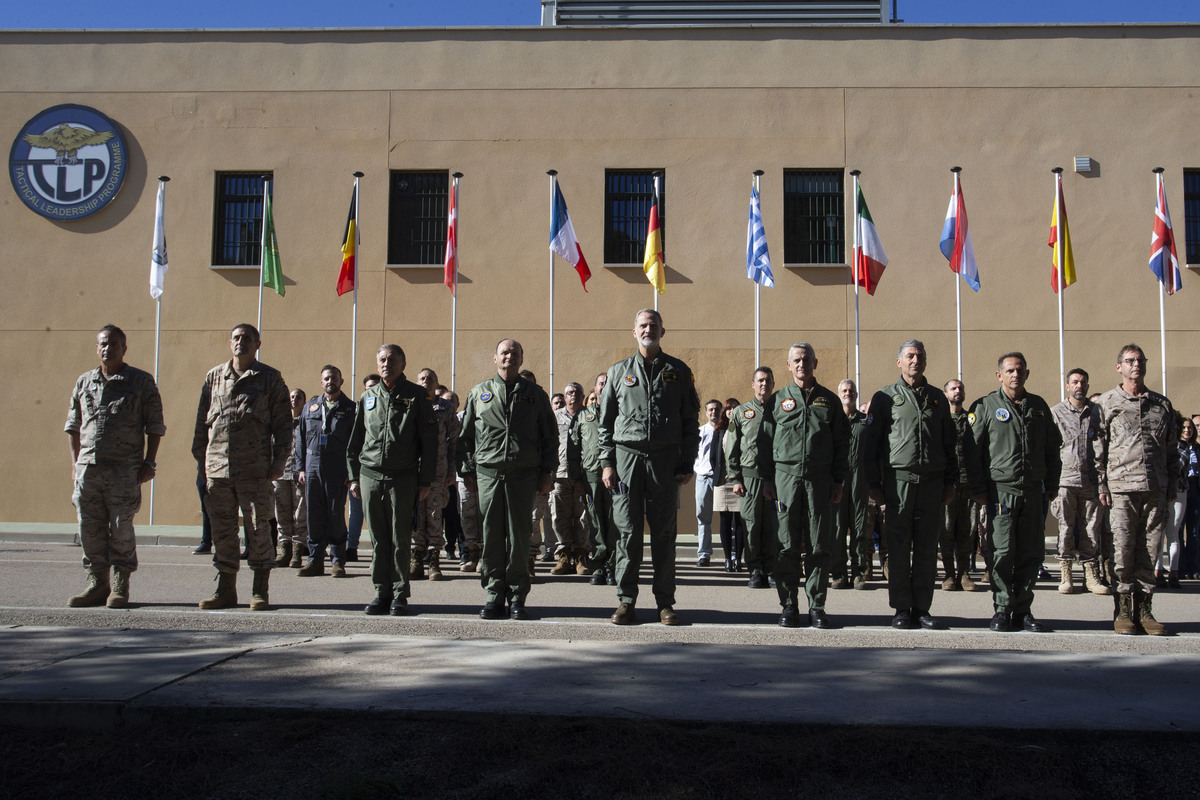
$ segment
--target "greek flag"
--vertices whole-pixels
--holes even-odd
[[[773,288],[774,284],[765,231],[761,213],[759,192],[756,186],[752,186],[748,223],[746,264],[748,278],[765,287]]]

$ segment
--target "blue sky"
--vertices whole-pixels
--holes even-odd
[[[176,0],[59,0],[53,3],[8,2],[0,26],[4,28],[241,28],[287,27],[380,27],[494,25],[537,25],[540,21],[540,0],[357,0],[334,2],[327,0],[202,0],[193,3]],[[1120,0],[899,0],[899,16],[908,23],[1176,22],[1200,21],[1200,5],[1194,0],[1158,0],[1138,3]]]

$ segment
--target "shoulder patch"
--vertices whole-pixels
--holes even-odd
[[[967,416],[967,420],[969,425],[973,427],[975,423],[977,418],[974,412],[969,412]]]
[[[480,394],[479,398],[482,402],[486,403],[490,402],[493,398],[494,394],[490,391],[485,390]]]
[[[625,385],[630,387],[634,386],[638,384],[638,380],[636,376],[632,375],[626,375],[623,381]]]
[[[998,422],[1006,422],[1010,419],[1011,413],[1007,408],[998,408],[995,412],[995,417]]]
[[[783,411],[788,412],[793,411],[796,407],[796,401],[791,398],[787,398],[782,401],[780,407]]]

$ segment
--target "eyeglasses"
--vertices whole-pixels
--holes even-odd
[[[1143,365],[1147,363],[1147,358],[1124,358],[1121,363],[1132,366],[1133,365]]]

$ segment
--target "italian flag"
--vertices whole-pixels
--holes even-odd
[[[879,280],[887,264],[888,260],[871,217],[860,186],[858,186],[856,197],[854,259],[854,276],[856,284],[865,288],[869,295],[874,295]]]

